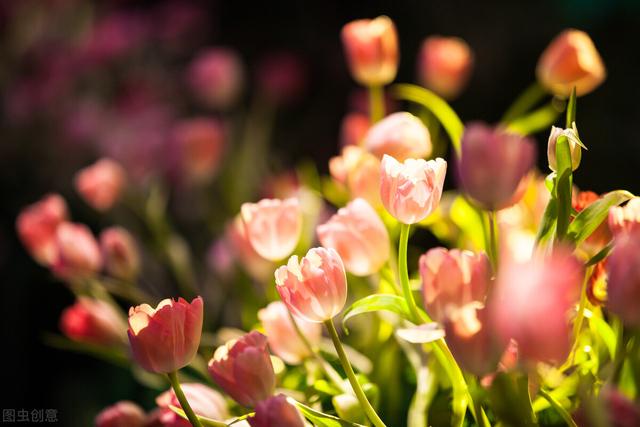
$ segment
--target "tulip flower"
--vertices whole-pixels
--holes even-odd
[[[60,328],[67,337],[75,341],[107,346],[118,344],[125,342],[125,337],[126,325],[120,314],[109,304],[103,301],[86,297],[78,297],[75,303],[63,311],[60,320]]]
[[[380,195],[383,203],[388,212],[403,224],[411,224],[419,222],[425,218],[435,210],[440,202],[447,166],[446,161],[440,158],[428,161],[420,159],[408,159],[401,163],[392,157],[384,155],[381,165]]]
[[[279,394],[257,404],[254,415],[248,418],[249,423],[251,427],[305,427],[304,419],[296,407],[289,403],[286,396]]]
[[[224,420],[229,417],[227,404],[223,396],[217,391],[205,385],[198,383],[184,383],[180,385],[187,401],[195,413],[199,416],[215,420]],[[181,405],[173,389],[169,389],[161,394],[156,399],[156,403],[160,409],[159,420],[163,427],[191,427],[191,424],[172,410],[170,406],[181,408]]]
[[[143,409],[133,402],[127,401],[121,401],[102,410],[95,418],[95,427],[142,427],[146,426],[146,415]]]
[[[582,144],[579,139],[575,130],[576,129],[564,129],[552,126],[551,132],[548,139],[548,147],[547,152],[549,168],[553,171],[557,172],[556,149],[556,144],[558,137],[563,136],[567,137],[570,149],[572,165],[572,170],[575,171],[579,166],[581,159],[581,148]]]
[[[371,125],[369,117],[361,113],[350,113],[343,118],[340,133],[340,146],[345,147],[349,145],[360,146],[363,142],[366,135]]]
[[[202,329],[203,315],[203,301],[201,297],[197,297],[190,303],[181,298],[176,301],[169,299],[162,300],[155,309],[146,304],[131,308],[129,312],[129,323],[128,334],[134,358],[141,367],[148,371],[158,373],[172,373],[189,364],[195,356],[199,346]]]
[[[88,204],[98,211],[105,211],[110,209],[119,198],[124,188],[126,180],[126,173],[122,166],[116,162],[107,158],[102,158],[92,165],[81,170],[75,175],[74,184],[77,191]]]
[[[462,39],[455,37],[431,36],[423,41],[418,59],[418,73],[421,84],[446,99],[453,99],[457,97],[469,80],[473,65],[473,53],[467,43]]]
[[[132,235],[125,229],[121,227],[111,227],[102,231],[99,238],[101,248],[104,260],[104,265],[107,272],[114,277],[126,280],[134,280],[138,273],[140,268],[140,256],[136,244]]]
[[[640,230],[633,230],[632,232],[618,234],[614,241],[614,247],[608,259],[606,269],[608,274],[607,295],[607,308],[613,313],[620,317],[624,323],[632,327],[640,327],[640,310],[638,310],[638,301],[640,301]]]
[[[270,349],[279,357],[289,364],[295,365],[299,364],[307,357],[311,355],[310,350],[298,335],[295,325],[293,324],[288,310],[285,304],[279,301],[271,302],[266,308],[261,309],[258,313],[258,317],[266,333]],[[296,324],[298,328],[311,345],[316,345],[320,342],[322,334],[321,325],[317,323],[309,322],[300,318],[295,318]]]
[[[388,116],[372,126],[365,137],[364,146],[372,153],[381,159],[385,154],[395,158],[399,161],[403,161],[409,158],[421,158],[428,157],[432,150],[432,148],[429,131],[419,118],[407,112],[398,112]]]
[[[273,266],[271,262],[261,256],[256,252],[248,238],[246,228],[239,214],[227,225],[225,232],[225,240],[229,245],[233,252],[233,254],[245,270],[254,278],[258,280],[262,280],[271,275],[273,271]]]
[[[211,376],[216,383],[239,404],[248,407],[254,407],[260,402],[265,400],[273,395],[275,387],[275,376],[267,346],[267,338],[255,330],[238,339],[230,341],[216,350],[213,357],[209,362],[208,369]]]
[[[187,73],[187,82],[194,96],[207,106],[212,108],[225,110],[234,106],[242,91],[244,83],[244,71],[240,57],[234,50],[226,48],[209,48],[199,53],[189,65]]]
[[[365,199],[373,206],[378,206],[381,204],[379,192],[380,182],[380,161],[377,157],[360,147],[351,145],[343,148],[341,156],[337,156],[330,159],[329,166],[330,173],[333,178],[341,184],[345,185],[353,198],[359,197]]]
[[[568,97],[575,86],[577,96],[581,96],[589,93],[599,86],[606,78],[606,71],[602,60],[591,38],[584,32],[569,28],[557,36],[545,50],[538,61],[536,72],[538,80],[543,87],[556,95]]]
[[[470,251],[456,249],[448,250],[444,248],[433,248],[421,256],[419,261],[420,273],[422,280],[422,288],[425,308],[431,317],[442,322],[446,318],[448,310],[456,310],[473,302],[483,303],[490,285],[491,275],[491,270],[488,258],[484,253],[476,254]]]
[[[392,82],[395,78],[397,71],[399,58],[398,45],[398,40],[395,26],[392,20],[384,15],[372,20],[364,19],[353,21],[345,25],[342,30],[342,40],[348,64],[353,78],[360,84],[364,86],[381,86]]]
[[[505,341],[511,338],[517,340],[519,356],[523,360],[553,363],[564,361],[570,350],[571,344],[570,340],[569,311],[577,301],[584,273],[582,264],[567,251],[559,248],[548,258],[535,258],[523,263],[512,262],[502,263],[498,274],[495,291],[489,304],[494,327],[501,338]]]
[[[51,265],[55,260],[57,256],[56,235],[56,230],[59,224],[67,220],[68,216],[67,207],[64,200],[60,195],[54,194],[49,194],[37,202],[23,209],[18,216],[16,223],[17,232],[23,244],[36,261],[43,265]]]
[[[517,202],[519,198],[515,197],[522,181],[534,165],[535,157],[535,144],[531,139],[512,134],[499,128],[493,129],[481,123],[470,123],[466,128],[461,140],[461,154],[458,160],[458,178],[464,191],[483,209],[495,211],[508,207]]]
[[[318,248],[311,248],[301,260],[295,255],[290,258],[287,264],[280,267],[275,271],[276,288],[282,300],[294,315],[311,322],[323,322],[331,319],[340,312],[346,303],[347,291],[347,284],[344,266],[340,257],[334,249]]]
[[[293,198],[283,200],[277,199],[264,199],[257,203],[244,203],[241,208],[241,215],[249,241],[257,253],[264,258],[273,261],[280,261],[292,253],[298,243],[302,229],[302,218],[301,210],[298,200]]]
[[[390,253],[390,242],[388,233],[384,224],[373,208],[364,199],[358,198],[349,203],[346,207],[342,208],[325,223],[317,227],[318,238],[324,247],[335,249],[343,260],[346,270],[357,276],[366,276],[377,272],[388,260]]]
[[[640,197],[634,197],[623,206],[610,207],[608,219],[608,224],[611,231],[615,236],[623,233],[630,233],[637,229],[640,229]]]
[[[72,280],[85,278],[93,275],[101,269],[102,265],[102,258],[98,244],[88,227],[82,224],[78,224],[69,222],[63,222],[56,228],[55,240],[56,250],[55,248],[56,257],[52,265],[53,274],[65,280]]]
[[[171,170],[179,177],[190,183],[197,183],[204,182],[211,178],[217,170],[221,160],[225,142],[225,133],[222,125],[218,120],[202,117],[198,117],[181,121],[174,125],[171,142],[172,154],[169,159]]]

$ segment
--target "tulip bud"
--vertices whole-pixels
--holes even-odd
[[[419,263],[424,303],[427,312],[435,319],[442,322],[446,317],[448,311],[458,309],[473,302],[483,303],[491,281],[491,268],[487,257],[484,253],[476,254],[470,251],[454,249],[450,250],[443,248],[432,248],[420,257]]]
[[[98,211],[105,211],[110,209],[118,199],[123,191],[126,179],[126,174],[121,165],[110,159],[102,158],[92,165],[78,171],[74,178],[74,182],[76,190],[88,204]]]
[[[370,275],[378,271],[388,260],[390,252],[390,242],[388,233],[382,221],[374,209],[363,199],[357,198],[341,209],[325,223],[317,227],[318,238],[324,247],[335,249],[341,257],[347,270],[355,275],[362,276]]]
[[[369,117],[367,115],[360,113],[350,113],[343,118],[340,133],[340,146],[345,147],[349,145],[360,146],[363,142],[366,135],[371,125]]]
[[[632,327],[640,327],[640,311],[637,304],[640,299],[640,229],[629,233],[622,233],[616,236],[613,249],[608,259],[606,268],[608,273],[607,298],[607,308],[613,313],[620,317],[624,323]]]
[[[599,53],[590,37],[584,32],[569,28],[555,38],[542,54],[539,60],[536,70],[537,77],[540,84],[555,95],[568,97],[575,86],[577,96],[585,95],[597,88],[606,79],[606,70]]]
[[[446,99],[453,99],[457,97],[469,80],[473,65],[473,54],[469,46],[464,40],[454,37],[431,36],[424,40],[418,57],[419,79],[422,85]]]
[[[125,335],[126,325],[120,314],[109,304],[103,301],[86,297],[79,297],[73,305],[66,308],[63,312],[60,319],[60,328],[67,337],[75,341],[107,346],[124,343],[125,339]]]
[[[357,146],[345,146],[342,151],[342,155],[331,158],[329,164],[329,169],[332,177],[337,181],[346,186],[353,198],[359,197],[365,199],[373,206],[379,206],[381,202],[379,193],[380,181],[380,160],[369,152]]]
[[[245,226],[239,214],[227,226],[225,232],[225,239],[231,247],[235,256],[246,271],[254,278],[258,280],[263,280],[272,274],[273,268],[272,263],[261,256],[256,252],[248,238]]]
[[[267,345],[267,338],[258,332],[253,331],[238,339],[230,341],[216,350],[213,357],[209,362],[208,367],[209,372],[215,382],[238,403],[247,407],[255,407],[258,403],[267,399],[273,395],[275,387],[275,376]]]
[[[625,206],[621,206],[611,207],[609,211],[608,222],[609,227],[612,233],[615,235],[626,233],[630,233],[640,228],[640,197],[635,197],[627,202]]]
[[[155,309],[146,304],[130,308],[128,335],[134,358],[141,367],[148,371],[158,373],[168,373],[173,372],[189,364],[195,356],[199,346],[202,329],[203,315],[203,301],[201,297],[197,297],[190,303],[181,298],[176,301],[169,299],[162,300]]]
[[[395,158],[399,161],[403,161],[409,158],[421,158],[428,157],[432,150],[431,142],[429,132],[420,119],[410,113],[404,112],[397,112],[386,117],[371,127],[365,138],[365,147],[372,153],[381,159],[385,154]]]
[[[293,314],[311,322],[323,322],[332,318],[340,312],[346,303],[347,291],[347,284],[345,271],[341,258],[335,250],[320,247],[310,249],[300,262],[296,255],[292,256],[286,265],[279,267],[275,272],[275,277],[277,290],[282,300]]]
[[[52,265],[53,274],[65,280],[74,280],[88,277],[93,275],[101,269],[102,265],[102,260],[100,250],[97,242],[88,227],[82,224],[78,224],[69,222],[63,222],[57,227],[55,237],[56,251],[55,249],[56,257]]]
[[[173,127],[172,154],[169,159],[172,171],[178,176],[191,183],[199,183],[209,180],[217,171],[221,159],[225,141],[224,128],[218,120],[201,117],[180,121]]]
[[[51,194],[46,196],[39,201],[23,209],[18,216],[16,223],[17,232],[23,244],[36,261],[43,265],[51,265],[55,260],[57,256],[57,247],[55,242],[56,230],[59,224],[66,220],[68,216],[67,207],[64,199],[59,195],[55,194]]]
[[[102,251],[106,271],[114,277],[126,280],[134,280],[138,273],[140,268],[140,259],[137,247],[133,237],[127,230],[121,227],[111,227],[102,231],[100,235],[100,244]]]
[[[556,150],[556,144],[558,137],[563,136],[567,138],[569,144],[572,164],[572,170],[575,171],[579,166],[581,159],[581,144],[574,129],[564,129],[552,126],[551,132],[548,139],[548,147],[547,152],[549,168],[555,172],[557,171]]]
[[[499,210],[511,206],[519,200],[514,197],[518,192],[519,186],[534,164],[535,158],[535,144],[531,139],[507,132],[499,128],[493,129],[481,123],[470,123],[466,128],[461,140],[461,154],[458,160],[458,177],[460,184],[466,193],[482,208],[488,210]]]
[[[207,106],[212,108],[225,110],[234,106],[242,92],[244,81],[244,72],[241,60],[234,50],[226,48],[210,48],[199,53],[189,66],[187,73],[187,82],[194,96]]]
[[[256,405],[255,414],[247,419],[251,427],[305,427],[304,419],[296,407],[289,403],[285,395],[279,394],[261,402]]]
[[[353,78],[360,84],[364,86],[379,86],[391,83],[395,78],[397,71],[399,58],[397,32],[392,20],[384,15],[372,20],[366,19],[352,21],[344,26],[342,30],[342,40],[348,64]]]
[[[291,254],[297,245],[302,231],[302,216],[298,200],[293,198],[283,200],[277,199],[264,199],[257,203],[244,203],[241,208],[241,215],[249,241],[257,253],[264,258],[273,261],[279,261]]]
[[[136,404],[129,401],[121,401],[102,410],[97,416],[95,420],[96,427],[144,427],[146,424],[146,413]]]
[[[182,383],[181,387],[186,399],[193,410],[198,416],[220,421],[224,420],[229,417],[227,404],[223,396],[217,391],[205,385],[197,383]],[[160,409],[159,420],[163,427],[190,427],[191,424],[172,410],[170,406],[182,408],[180,403],[175,394],[174,389],[170,389],[156,397],[156,403]]]
[[[262,309],[258,312],[258,317],[266,333],[270,349],[279,357],[289,364],[294,365],[300,364],[305,358],[311,355],[309,350],[303,341],[299,338],[294,325],[291,320],[289,312],[285,304],[279,301],[276,301],[269,304],[266,308]],[[316,345],[320,342],[322,334],[321,325],[317,323],[312,323],[300,318],[295,318],[296,324],[311,345]]]
[[[438,206],[442,193],[447,166],[446,161],[440,158],[428,161],[421,159],[408,159],[401,163],[391,156],[384,155],[381,165],[380,193],[382,201],[387,211],[399,221],[405,224],[411,224],[419,222],[432,213]]]

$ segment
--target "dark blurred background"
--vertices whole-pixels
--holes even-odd
[[[204,46],[226,45],[238,51],[246,65],[250,81],[256,64],[268,52],[287,50],[299,55],[306,65],[307,81],[302,97],[279,110],[271,145],[273,154],[285,165],[312,158],[319,170],[326,173],[328,158],[337,153],[340,121],[349,108],[349,94],[356,88],[346,69],[339,36],[341,27],[350,20],[386,14],[396,22],[401,46],[401,62],[397,82],[415,82],[416,55],[422,39],[431,34],[453,35],[465,38],[475,53],[475,68],[467,91],[451,104],[465,121],[479,119],[495,123],[514,98],[534,80],[534,69],[540,54],[552,38],[568,26],[584,30],[591,35],[607,66],[608,80],[594,92],[579,100],[577,119],[582,139],[588,147],[574,181],[583,189],[604,192],[618,187],[639,193],[640,148],[637,135],[640,113],[637,79],[640,68],[640,2],[635,0],[493,1],[319,1],[247,2],[238,0],[192,3],[196,13],[191,30],[196,30],[169,60],[169,76]],[[75,149],[61,143],[56,129],[31,116],[18,120],[6,101],[24,75],[35,72],[27,54],[15,56],[16,21],[23,37],[54,15],[56,8],[75,7],[72,0],[24,1],[45,12],[37,16],[16,18],[17,1],[5,0],[0,3],[1,52],[0,85],[5,102],[0,122],[0,274],[2,285],[3,398],[2,408],[57,408],[62,425],[88,425],[101,408],[123,398],[138,400],[149,406],[154,396],[130,378],[129,372],[82,355],[59,351],[42,344],[43,331],[56,332],[59,312],[73,300],[72,295],[31,260],[16,238],[14,222],[20,208],[55,190],[67,197],[75,217],[82,220],[85,210],[71,188],[71,176],[91,158],[91,151],[84,148]],[[142,15],[156,13],[162,2],[125,0],[93,2],[92,9],[103,15],[117,11],[131,11]],[[540,168],[545,166],[546,132],[536,135],[540,148]],[[167,47],[160,42],[145,46],[145,55],[151,57]],[[60,44],[46,45],[47,53],[56,57]],[[57,100],[45,101],[47,108],[58,108]],[[128,73],[126,68],[106,72]],[[171,36],[163,41],[171,45]]]

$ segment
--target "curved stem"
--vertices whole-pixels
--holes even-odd
[[[387,427],[380,418],[368,400],[358,381],[351,365],[348,359],[332,320],[332,318],[324,322],[324,323],[330,335],[337,353],[342,366],[357,398],[362,408],[369,419],[375,427]]]
[[[549,402],[552,407],[556,410],[566,423],[570,427],[578,427],[576,423],[571,416],[561,404],[549,393],[542,389],[537,392]]]
[[[421,317],[416,304],[409,282],[407,260],[407,252],[409,235],[410,225],[406,224],[401,224],[401,228],[400,235],[398,255],[399,272],[403,295],[407,303],[412,317],[412,321],[416,324],[420,324]]]
[[[176,371],[167,374],[172,387],[177,398],[180,404],[182,409],[185,413],[189,421],[193,427],[203,427],[197,416],[191,407],[186,398],[178,380]]]
[[[385,114],[384,95],[384,90],[383,86],[369,86],[369,108],[371,125],[375,123],[383,118]]]

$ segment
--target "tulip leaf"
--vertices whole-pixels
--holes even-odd
[[[545,209],[538,231],[536,237],[536,245],[542,243],[546,243],[552,236],[555,230],[555,225],[557,217],[557,201],[555,198],[551,198],[548,203]]]
[[[556,184],[557,212],[556,235],[559,240],[563,240],[566,236],[569,225],[572,208],[572,162],[569,142],[566,136],[562,135],[557,138],[556,149],[557,167],[558,165]]]
[[[489,399],[492,403],[491,407],[495,412],[499,420],[506,425],[515,425],[531,427],[537,426],[536,417],[533,410],[528,389],[528,383],[526,374],[516,373],[498,373],[494,378],[488,393]]]
[[[389,311],[397,314],[408,320],[411,320],[411,314],[405,299],[397,295],[385,294],[373,294],[355,302],[344,311],[342,322],[346,333],[347,329],[344,325],[348,319],[360,314],[379,311]]]
[[[568,238],[577,245],[590,236],[608,216],[609,209],[622,203],[634,197],[633,193],[623,190],[616,190],[606,194],[577,214],[568,229]]]
[[[597,336],[602,340],[606,347],[610,358],[614,360],[616,352],[617,344],[617,338],[616,334],[609,324],[600,316],[593,314],[590,316],[588,316],[590,326],[594,328],[597,332]]]
[[[312,422],[314,426],[321,427],[364,427],[363,425],[347,421],[335,416],[323,413],[301,403],[291,398],[286,398],[290,403],[298,408],[305,418]]]
[[[397,84],[392,88],[392,92],[397,98],[417,103],[421,105],[431,112],[440,122],[448,135],[456,152],[460,153],[460,142],[464,129],[464,125],[458,116],[445,100],[440,97],[433,92],[419,86],[408,84]]]
[[[523,135],[529,135],[548,128],[554,124],[560,113],[560,112],[553,102],[550,103],[512,121],[507,128],[509,131]]]
[[[607,257],[613,248],[613,243],[611,242],[603,248],[585,263],[585,267],[588,267],[596,265]]]

